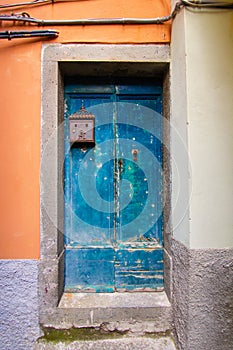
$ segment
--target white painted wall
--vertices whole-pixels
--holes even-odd
[[[189,188],[190,203],[189,220],[188,228],[176,229],[174,233],[176,238],[192,248],[216,248],[233,247],[233,15],[232,11],[213,11],[209,12],[184,10],[175,20],[173,27],[172,49],[172,119],[176,125],[181,118],[179,129],[184,133],[183,129],[186,123],[187,141],[191,165],[191,180],[192,184]],[[177,59],[180,55],[180,46],[184,46],[183,55],[178,63]],[[178,76],[179,69],[186,71]],[[180,32],[181,26],[183,26],[184,34]],[[187,96],[183,92],[185,84]],[[173,155],[177,151],[172,146]],[[187,240],[187,229],[189,237]]]

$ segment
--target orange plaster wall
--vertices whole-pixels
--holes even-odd
[[[0,157],[1,161],[0,182],[0,210],[1,216],[0,223],[0,258],[39,258],[39,170],[40,148],[40,49],[41,45],[39,42],[29,45],[24,42],[18,43],[15,41],[8,43],[5,40],[0,46],[0,118],[1,122],[0,131]]]
[[[0,259],[38,259],[40,242],[40,212],[39,208],[40,198],[40,108],[41,64],[40,60],[42,39],[14,39],[11,41],[1,40],[0,45],[0,118],[1,122],[0,133],[0,157],[1,161],[0,182]],[[62,2],[53,4],[15,9],[14,12],[26,11],[33,17],[45,19],[105,18],[128,17],[148,18],[164,16],[170,13],[170,0],[119,0],[115,1],[103,0],[87,0],[74,2]],[[60,34],[58,38],[47,41],[53,43],[80,43],[84,42],[93,43],[166,43],[170,41],[170,24],[162,25],[120,25],[102,26],[48,27],[39,29],[57,29]],[[9,30],[38,29],[37,26],[21,25],[16,26],[9,22],[0,22],[0,31]],[[0,14],[10,14],[13,10],[0,10]],[[7,3],[14,3],[17,1],[11,0]]]

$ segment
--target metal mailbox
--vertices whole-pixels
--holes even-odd
[[[82,104],[82,106],[80,110],[69,117],[69,128],[70,142],[73,143],[94,143],[95,141],[94,133],[95,121],[95,116],[91,113],[88,112],[84,106],[84,104]]]

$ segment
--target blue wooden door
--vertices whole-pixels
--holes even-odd
[[[100,86],[86,85],[67,85],[65,91],[65,151],[64,174],[65,208],[65,291],[107,292],[122,291],[154,290],[163,286],[162,202],[161,198],[162,186],[162,129],[161,104],[161,90],[160,86],[136,85],[113,85]],[[95,144],[78,144],[70,147],[68,117],[80,109],[83,103],[87,111],[95,115]]]

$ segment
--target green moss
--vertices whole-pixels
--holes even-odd
[[[118,339],[124,337],[128,332],[120,332],[115,330],[113,331],[105,331],[102,329],[91,327],[86,327],[84,328],[77,328],[63,329],[47,328],[43,328],[44,336],[38,339],[40,343],[41,342],[45,342],[58,343],[58,342],[69,343],[76,341],[92,341],[108,339]],[[152,333],[146,333],[140,337],[156,338],[171,337],[171,331],[166,332]]]
[[[167,338],[167,337],[171,338],[171,331],[169,330],[165,332],[147,333],[145,333],[145,334],[141,336],[144,337],[155,339],[162,338]]]
[[[75,341],[92,341],[104,339],[114,339],[122,337],[124,334],[117,331],[109,332],[105,332],[101,330],[93,328],[79,328],[61,329],[49,328],[45,328],[43,329],[44,333],[44,336],[39,339],[41,341],[57,343],[60,342],[64,342],[69,343]]]

